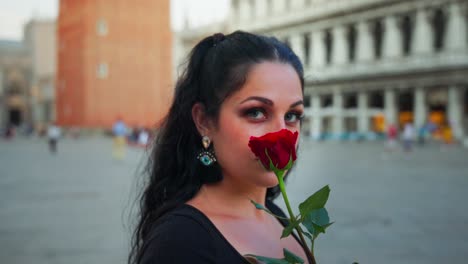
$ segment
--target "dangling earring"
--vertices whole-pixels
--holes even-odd
[[[202,142],[203,148],[196,157],[200,162],[193,161],[197,164],[195,170],[199,176],[200,182],[201,184],[210,183],[215,183],[220,181],[223,179],[221,167],[217,161],[212,145],[210,150],[211,141],[208,136],[202,136]]]
[[[206,166],[210,166],[217,161],[213,151],[208,149],[210,148],[211,142],[210,138],[207,136],[203,136],[202,139],[202,144],[204,148],[198,155],[197,158],[202,164]]]

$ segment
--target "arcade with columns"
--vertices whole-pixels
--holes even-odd
[[[354,135],[360,137],[384,132],[390,123],[401,127],[409,121],[418,129],[428,122],[450,127],[455,138],[462,140],[468,132],[468,41],[467,12],[468,1],[453,0],[417,1],[355,1],[349,2],[333,0],[291,1],[238,0],[234,2],[230,20],[234,27],[275,36],[289,45],[304,63],[306,79],[305,98],[307,107],[304,131],[315,138],[341,138]]]
[[[340,0],[232,0],[229,15],[225,21],[202,28],[189,28],[177,33],[176,42],[179,48],[176,53],[182,58],[198,40],[205,36],[221,31],[229,33],[235,30],[242,30],[276,37],[289,45],[303,61],[306,79],[305,92],[306,118],[303,125],[304,132],[315,138],[337,138],[374,136],[385,131],[390,123],[400,127],[409,121],[418,129],[429,121],[441,126],[449,127],[455,139],[468,141],[468,0],[415,0],[409,1],[363,0],[346,1]]]

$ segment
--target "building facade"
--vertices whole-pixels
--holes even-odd
[[[172,94],[171,82],[172,56],[172,36],[169,23],[169,0],[158,1],[140,0],[131,2],[124,0],[108,1],[104,0],[88,1],[60,0],[57,30],[58,66],[56,83],[57,117],[59,124],[66,126],[95,127],[109,127],[119,117],[130,125],[147,126],[154,124],[166,113]]]
[[[419,129],[429,122],[440,126],[450,127],[454,138],[464,140],[468,133],[468,23],[467,0],[413,0],[409,1],[391,0],[356,0],[352,1],[332,0],[232,0],[230,15],[223,27],[227,33],[237,29],[274,36],[287,43],[301,59],[304,65],[306,80],[305,89],[306,111],[307,118],[304,123],[304,133],[317,139],[326,138],[342,139],[347,138],[373,137],[385,131],[390,123],[401,127],[410,121]],[[188,29],[178,33],[179,43],[185,43],[185,54],[196,40],[215,32],[201,31],[198,38],[193,35],[193,30]]]
[[[30,103],[33,125],[39,130],[43,130],[48,123],[55,121],[55,87],[56,65],[56,24],[54,20],[41,20],[33,19],[25,25],[24,32],[24,45],[28,48],[31,58],[31,69],[32,77],[30,89]]]
[[[23,42],[2,40],[0,42],[0,131],[3,131],[12,126],[18,127],[26,123],[31,122],[31,110],[29,102],[30,98],[29,89],[32,77],[31,70],[31,61],[30,52]]]

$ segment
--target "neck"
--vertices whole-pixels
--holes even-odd
[[[214,214],[227,216],[229,217],[257,219],[265,217],[264,212],[255,208],[250,199],[264,206],[265,204],[266,188],[254,187],[250,188],[246,188],[245,184],[243,185],[237,185],[225,178],[219,183],[207,185],[203,185],[199,192],[194,199],[196,204],[203,205],[209,205],[204,209]]]

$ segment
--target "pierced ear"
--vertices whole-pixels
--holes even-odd
[[[204,105],[201,103],[197,103],[193,105],[192,110],[192,118],[197,129],[201,136],[208,135],[208,134],[210,130],[210,120],[206,114]]]

